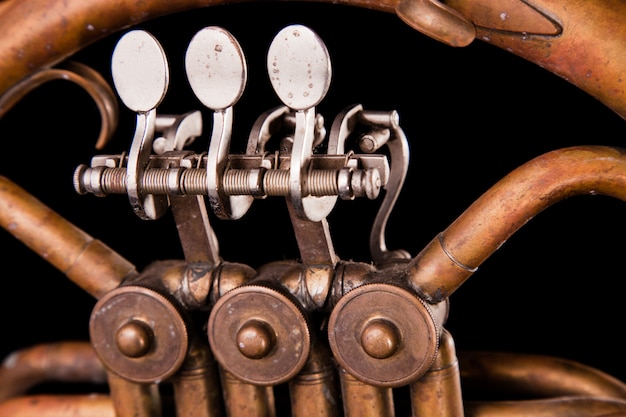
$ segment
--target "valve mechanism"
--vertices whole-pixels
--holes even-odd
[[[98,155],[92,158],[91,165],[78,165],[74,175],[74,188],[80,194],[128,194],[136,213],[143,219],[157,219],[168,205],[168,196],[201,195],[208,197],[212,210],[221,218],[239,218],[246,212],[253,200],[273,196],[290,197],[302,218],[316,221],[326,217],[337,199],[350,200],[363,197],[375,200],[389,181],[390,165],[387,155],[375,153],[387,140],[373,141],[379,138],[389,138],[391,129],[397,128],[397,114],[393,111],[380,118],[380,112],[359,111],[342,113],[335,122],[337,132],[331,131],[331,139],[327,139],[323,116],[315,113],[314,106],[323,100],[330,84],[331,68],[329,55],[321,39],[307,27],[292,24],[277,35],[268,53],[268,69],[270,81],[283,105],[261,114],[250,132],[245,155],[228,153],[233,129],[232,120],[233,107],[243,93],[247,78],[247,66],[242,49],[231,34],[219,27],[207,27],[198,32],[189,44],[185,60],[188,78],[193,91],[201,103],[213,113],[213,128],[207,152],[198,154],[184,149],[202,135],[202,119],[200,110],[178,115],[159,115],[156,110],[168,90],[169,72],[166,56],[158,41],[148,33],[139,30],[131,31],[121,38],[113,54],[112,69],[115,86],[124,104],[137,113],[136,131],[129,152],[115,155]],[[344,151],[347,143],[361,144],[362,149]],[[318,153],[326,139],[334,143],[326,145],[327,153]],[[326,200],[320,212],[320,200]]]

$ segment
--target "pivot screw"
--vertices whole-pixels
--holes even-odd
[[[131,320],[131,321],[123,325],[118,331],[116,335],[116,343],[119,350],[122,354],[130,358],[138,358],[147,354],[151,348],[153,340],[153,336],[152,329],[144,322],[137,320]]]
[[[239,351],[248,358],[253,359],[259,359],[267,356],[271,351],[275,344],[275,339],[272,331],[267,324],[257,320],[252,320],[243,324],[237,334],[236,340]]]
[[[380,319],[376,319],[368,322],[361,334],[361,344],[365,352],[370,356],[377,359],[385,359],[391,357],[397,350],[400,344],[401,339],[397,327],[392,323],[388,321]]]

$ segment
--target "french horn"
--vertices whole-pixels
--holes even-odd
[[[626,367],[621,359],[621,237],[625,231],[626,157],[620,133],[626,116],[626,3],[619,0],[572,1],[536,0],[428,0],[301,2],[0,0],[0,131],[5,136],[0,185],[0,220],[4,258],[0,384],[0,416],[233,416],[401,416],[428,417],[541,416],[626,417]]]

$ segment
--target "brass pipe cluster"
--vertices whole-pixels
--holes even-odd
[[[325,220],[292,216],[304,262],[271,262],[259,268],[220,260],[212,233],[197,232],[198,225],[206,228],[204,207],[195,200],[177,198],[190,188],[193,194],[204,194],[206,178],[182,180],[181,166],[132,177],[131,192],[140,195],[139,183],[145,180],[158,192],[171,195],[177,219],[189,215],[190,228],[180,231],[203,249],[185,246],[185,261],[156,261],[141,271],[118,253],[70,223],[4,176],[0,176],[0,225],[96,299],[90,322],[90,343],[70,342],[36,346],[10,354],[0,366],[0,416],[51,416],[159,417],[171,414],[193,417],[276,417],[280,410],[278,389],[287,388],[291,416],[395,416],[397,392],[407,387],[412,415],[422,417],[549,416],[606,417],[626,416],[626,383],[578,363],[550,357],[456,351],[452,335],[446,329],[449,297],[514,233],[546,208],[573,196],[598,193],[626,201],[626,150],[612,147],[580,146],[550,151],[519,167],[493,186],[413,258],[389,257],[381,239],[374,239],[374,263],[338,261],[327,237]],[[626,117],[623,71],[626,66],[626,3],[614,0],[604,2],[570,1],[566,7],[550,0],[495,2],[491,0],[383,0],[377,1],[343,0],[338,3],[395,13],[412,27],[452,46],[464,46],[479,38],[536,63],[597,98],[622,117]],[[111,92],[99,77],[79,66],[71,72],[52,68],[74,53],[106,35],[162,15],[225,3],[219,0],[117,1],[114,8],[105,0],[0,1],[0,26],[9,34],[0,43],[0,117],[35,85],[61,77],[80,83],[94,98],[104,120],[97,147],[106,143],[117,120],[117,110]],[[79,191],[128,192],[127,177],[118,164],[97,170],[80,167],[74,182]],[[261,174],[246,170],[244,191],[234,169],[226,182],[230,195],[293,194],[279,170],[269,187],[260,186]],[[332,170],[332,186],[316,188],[319,195],[376,196],[382,184],[374,177],[355,170],[361,182],[345,182]],[[75,382],[106,386],[107,392],[84,395],[30,394],[34,387],[50,381]],[[382,130],[362,140],[373,149],[387,140]],[[467,392],[477,392],[485,398],[465,399]],[[300,209],[297,199],[288,206],[292,213]],[[287,159],[277,159],[277,166],[291,165]],[[213,196],[214,206],[224,203]]]
[[[487,415],[541,408],[547,410],[579,409],[623,410],[624,384],[599,372],[546,359],[512,357],[498,362],[496,355],[457,360],[451,337],[444,329],[447,313],[446,297],[433,304],[437,294],[449,294],[458,287],[459,252],[448,249],[442,252],[453,273],[440,266],[441,256],[432,261],[421,253],[410,261],[382,267],[361,263],[339,262],[336,267],[318,267],[316,273],[307,272],[312,266],[291,262],[270,263],[255,271],[244,265],[188,265],[182,261],[158,261],[142,272],[118,277],[119,285],[100,297],[92,315],[92,343],[109,371],[109,383],[145,387],[175,379],[181,399],[191,394],[184,387],[198,374],[198,388],[207,395],[219,384],[236,392],[257,390],[269,408],[275,401],[270,387],[288,383],[298,392],[335,386],[340,381],[336,396],[349,405],[357,395],[359,405],[367,397],[379,415],[391,415],[392,389],[409,384],[414,410],[437,408],[444,415],[453,415],[462,407],[468,415]],[[576,147],[550,152],[520,167],[489,190],[482,198],[456,221],[449,230],[468,220],[468,216],[509,216],[517,213],[520,217],[492,223],[488,235],[479,228],[466,229],[465,241],[473,239],[488,244],[476,245],[475,259],[485,259],[498,245],[497,237],[507,236],[532,215],[567,197],[593,192],[625,199],[626,155],[622,150],[605,147]],[[538,369],[559,381],[538,390],[548,398],[512,404],[492,401],[463,404],[461,390],[464,382],[471,388],[507,376],[513,388],[525,385],[517,369]],[[196,343],[204,337],[189,314],[195,310],[208,314],[208,342]],[[1,201],[15,201],[16,194],[30,201],[17,186],[3,178]],[[48,223],[50,235],[62,238],[77,232],[63,222]],[[530,194],[536,199],[513,212],[500,195],[517,197],[515,190],[524,190],[513,206],[520,207]],[[446,387],[442,407],[431,404],[433,397],[425,393],[441,384]],[[151,389],[136,406],[146,414],[156,400]],[[78,286],[88,288],[94,277],[87,273],[73,277]],[[212,354],[216,354],[220,382],[206,383],[216,375],[213,368]],[[25,230],[17,224],[5,223],[7,230]],[[117,346],[117,358],[108,358],[112,344]],[[349,415],[360,407],[348,405],[344,412]],[[324,349],[325,339],[319,329],[326,329],[329,344]],[[426,291],[430,281],[439,283],[437,288]],[[109,255],[111,265],[120,264],[116,256]],[[193,361],[195,348],[204,360]],[[329,410],[331,403],[323,401],[318,406]],[[17,236],[28,242],[31,237],[26,233]],[[337,376],[329,372],[328,363],[332,363]],[[307,385],[318,378],[321,385]],[[472,268],[465,268],[464,281]],[[96,288],[91,291],[99,295],[103,290]],[[508,363],[501,373],[498,365]],[[262,371],[254,377],[255,366]],[[422,300],[417,294],[431,295]],[[12,210],[5,209],[0,218]],[[152,361],[155,366],[143,366]]]

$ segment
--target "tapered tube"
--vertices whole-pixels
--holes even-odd
[[[413,416],[420,417],[463,417],[463,398],[461,390],[461,381],[459,367],[454,342],[449,332],[444,329],[440,341],[440,347],[432,367],[424,376],[411,384],[410,388]]]
[[[226,412],[229,417],[275,417],[276,413],[272,386],[260,386],[247,383],[238,379],[227,371],[222,371],[221,376]]]
[[[517,1],[497,0],[444,0],[443,2],[474,23],[477,29],[476,38],[480,39],[537,64],[559,76],[598,99],[622,117],[626,118],[626,96],[623,75],[626,64],[625,46],[626,30],[625,22],[626,2],[619,0],[607,0],[599,1],[577,0],[558,1],[550,0]]]
[[[289,390],[291,399],[292,417],[339,417],[341,413],[341,397],[339,393],[339,385],[336,374],[336,369],[332,360],[330,350],[320,342],[313,344],[311,354],[305,365],[298,375],[289,381]]]
[[[433,303],[440,302],[459,288],[466,279],[517,230],[546,208],[569,197],[586,194],[591,195],[600,194],[626,200],[626,155],[624,149],[599,146],[583,146],[566,148],[549,152],[532,160],[513,171],[497,183],[470,206],[444,231],[429,243],[408,265],[408,278],[410,285],[428,301]]]
[[[192,344],[186,360],[181,368],[175,375],[173,382],[176,410],[177,416],[194,417],[223,417],[224,413],[217,365],[208,346],[195,340]]]
[[[465,408],[465,417],[526,417],[530,416],[537,417],[626,417],[626,401],[615,399],[605,399],[589,397],[563,397],[558,398],[539,400],[490,402],[467,402]]]
[[[151,383],[138,383],[130,381],[120,377],[109,371],[108,377],[111,399],[112,397],[116,417],[161,417],[162,414],[161,401],[158,385]]]
[[[626,4],[621,0],[591,1],[582,0],[570,1],[539,0],[530,5],[517,1],[504,2],[499,0],[447,0],[441,2],[449,6],[477,27],[477,37],[518,55],[562,77],[598,99],[623,117],[626,115],[626,96],[622,80],[626,57],[625,26]],[[0,96],[13,85],[32,75],[39,70],[57,64],[79,50],[112,33],[157,17],[196,8],[230,3],[224,0],[157,0],[153,1],[117,0],[112,8],[109,0],[68,1],[64,0],[24,0],[0,2],[0,27],[12,36],[3,37],[0,47]],[[319,0],[320,2],[337,3],[394,13],[400,0]],[[402,1],[401,13],[409,7],[411,2]],[[530,19],[520,20],[519,15],[526,17],[530,14]],[[442,24],[441,31],[450,29]],[[523,5],[527,10],[518,11]]]
[[[43,344],[23,349],[15,352],[6,357],[0,368],[0,402],[26,393],[29,389],[41,383],[49,381],[68,382],[84,382],[96,384],[105,384],[107,380],[105,369],[89,343],[85,342],[58,342],[60,343]]]
[[[592,397],[626,399],[626,384],[618,379],[599,370],[567,359],[538,355],[521,354],[500,352],[475,352],[470,351],[458,353],[463,386],[471,392],[483,396],[487,394],[500,397],[507,395],[513,395],[526,398],[540,398],[566,396],[587,396]]]
[[[127,277],[136,273],[135,267],[125,259],[101,242],[93,238],[66,220],[7,178],[0,175],[0,225],[15,237],[63,273],[72,281],[95,298],[99,298],[116,287]]]
[[[221,400],[221,390],[219,386],[215,384],[214,377],[210,368],[200,368],[193,371],[187,370],[178,373],[173,383],[175,392],[175,402],[177,411],[177,415],[189,417],[219,417],[224,415]]]
[[[392,388],[386,387],[381,387],[370,385],[360,381],[348,373],[344,370],[340,370],[340,378],[343,401],[344,417],[394,417],[394,405]]]
[[[111,400],[108,395],[96,394],[88,395],[38,395],[18,397],[12,398],[4,402],[0,403],[0,417],[30,417],[34,416],[41,417],[120,417],[120,415],[116,415]]]

